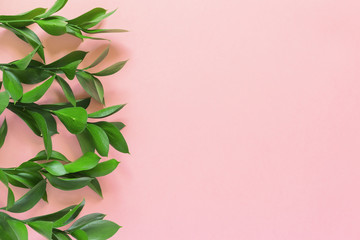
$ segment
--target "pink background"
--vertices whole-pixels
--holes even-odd
[[[85,196],[87,201],[84,213],[103,212],[111,219],[124,226],[113,239],[132,240],[154,239],[159,240],[290,240],[354,240],[360,238],[360,80],[360,20],[359,16],[360,0],[305,0],[299,1],[277,0],[188,0],[176,1],[162,0],[114,1],[73,0],[60,12],[70,18],[99,5],[111,10],[118,7],[118,12],[107,20],[102,27],[130,29],[130,33],[105,35],[113,41],[109,58],[99,69],[118,60],[131,59],[123,71],[115,76],[103,78],[108,106],[125,102],[129,105],[111,120],[122,120],[128,125],[124,132],[130,146],[131,156],[111,151],[111,155],[122,161],[115,174],[101,178],[105,199],[101,199],[88,189],[65,193],[49,187],[49,204],[41,203],[27,215],[48,213],[78,202]],[[11,113],[7,113],[10,134],[0,154],[2,166],[14,166],[34,155],[43,148],[41,139],[34,136],[28,128]],[[69,36],[53,38],[35,28],[43,39],[49,62],[76,48],[92,51],[86,61],[88,63],[105,48],[106,43],[88,40],[82,43]],[[0,31],[1,61],[9,61],[24,56],[31,49],[8,32]],[[40,6],[51,6],[50,0],[24,1],[0,1],[1,14],[17,13]],[[54,138],[55,149],[63,151],[72,159],[81,155],[75,141],[61,126],[60,131],[65,134]],[[52,101],[63,100],[56,87],[46,98]],[[80,95],[86,96],[75,82],[73,86]],[[92,111],[100,107],[96,104],[92,104]],[[20,196],[23,191],[17,190],[15,195]]]

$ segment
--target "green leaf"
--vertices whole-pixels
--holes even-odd
[[[62,70],[65,74],[68,79],[73,80],[75,76],[77,69],[78,65],[82,62],[82,60],[78,60],[78,61],[73,62],[65,66],[60,68],[60,70]]]
[[[62,78],[60,76],[56,76],[56,80],[59,84],[61,87],[63,91],[65,96],[70,103],[75,107],[76,105],[76,100],[72,90],[68,83]]]
[[[53,6],[45,13],[37,17],[40,18],[46,18],[59,11],[66,5],[67,1],[68,0],[57,0]]]
[[[115,125],[111,123],[102,121],[103,122],[99,122],[95,123],[95,124],[103,129],[106,133],[108,137],[110,144],[117,150],[123,153],[129,153],[128,145],[127,144],[125,139],[121,133]]]
[[[63,123],[70,133],[76,134],[80,133],[86,128],[87,124],[87,113],[85,109],[80,107],[73,107],[71,108],[64,108],[53,112],[60,120]]]
[[[69,64],[80,60],[82,61],[85,57],[88,52],[80,51],[74,51],[61,58],[45,66],[45,68],[57,68],[64,67]]]
[[[78,17],[68,21],[69,25],[70,24],[76,25],[80,27],[84,27],[90,22],[95,20],[100,17],[104,16],[106,14],[106,10],[102,8],[95,8],[85,13]]]
[[[62,35],[66,33],[66,27],[67,23],[64,21],[60,19],[45,19],[43,20],[37,20],[36,23],[46,32],[51,35],[53,35],[57,36]]]
[[[6,175],[3,170],[0,169],[0,181],[6,186],[8,186],[9,182],[8,183],[8,179]]]
[[[118,161],[114,159],[111,159],[100,163],[95,167],[93,169],[81,172],[83,174],[90,177],[101,177],[109,174],[113,171],[115,170],[119,163]]]
[[[71,240],[71,239],[65,232],[59,231],[54,231],[53,234],[53,239],[56,240]]]
[[[55,187],[56,188],[67,191],[72,190],[80,189],[88,185],[88,183],[93,179],[88,177],[70,178],[61,178],[50,175],[52,174],[45,173],[44,174],[49,181],[51,185]]]
[[[117,232],[120,227],[120,226],[115,223],[111,221],[105,220],[96,220],[86,225],[81,228],[88,236],[88,240],[103,240],[107,239],[111,237]]]
[[[32,222],[28,222],[27,224],[33,229],[50,240],[52,239],[52,234],[53,224],[52,222],[44,221],[36,221]]]
[[[38,47],[36,47],[33,51],[28,54],[28,55],[21,59],[13,62],[11,64],[15,65],[18,69],[23,70],[25,70],[27,68],[36,52],[38,51]]]
[[[40,99],[46,92],[49,88],[53,82],[53,81],[55,78],[55,76],[52,76],[52,77],[40,85],[27,92],[23,94],[23,96],[20,101],[23,103],[32,103]]]
[[[40,164],[43,168],[51,174],[55,176],[60,176],[64,175],[68,173],[65,169],[63,164],[62,164],[58,161],[54,160],[56,161],[47,162],[47,163]]]
[[[109,140],[106,133],[105,132],[102,128],[96,125],[92,124],[88,124],[87,129],[92,137],[95,147],[98,153],[102,156],[108,156],[109,148]]]
[[[103,14],[98,16],[90,20],[89,20],[86,22],[81,23],[79,26],[80,27],[83,29],[87,29],[93,27],[99,23],[104,19],[108,17],[113,14],[116,10],[113,11],[105,14]]]
[[[32,188],[36,185],[41,181],[43,180],[43,179],[42,175],[38,172],[33,172],[14,170],[5,170],[5,172],[7,176],[10,183],[11,184],[18,187],[27,188]]]
[[[52,152],[52,144],[51,137],[49,133],[48,127],[45,119],[42,115],[36,112],[30,112],[30,113],[34,119],[38,126],[41,132],[45,147],[45,149],[47,156],[51,156]]]
[[[105,104],[104,101],[104,90],[102,85],[100,81],[95,77],[89,73],[87,72],[78,72],[77,71],[76,76],[79,82],[86,92],[93,98],[97,101],[103,104]]]
[[[1,92],[0,93],[0,114],[5,110],[9,103],[9,94],[5,91]]]
[[[84,199],[82,202],[75,207],[65,215],[61,218],[55,221],[54,223],[54,227],[57,228],[61,227],[66,225],[75,219],[79,214],[83,208],[85,203]]]
[[[114,74],[122,69],[127,62],[127,59],[126,61],[122,61],[114,64],[107,68],[99,72],[93,74],[93,75],[98,76],[105,76]]]
[[[5,138],[7,134],[7,125],[6,118],[0,128],[0,149],[3,145],[5,140]]]
[[[101,197],[103,197],[102,192],[102,190],[100,184],[97,179],[94,178],[88,185],[91,189]]]
[[[28,172],[37,172],[43,168],[37,163],[29,161],[23,163],[18,167],[14,169],[16,170]]]
[[[16,213],[24,212],[30,209],[34,206],[35,206],[37,202],[39,202],[46,190],[46,181],[42,180],[18,200],[16,201],[12,207],[8,209],[8,211]]]
[[[126,125],[124,123],[120,122],[109,122],[111,123],[119,129],[117,130],[122,130]]]
[[[9,94],[15,102],[19,100],[22,97],[23,93],[23,88],[18,78],[12,73],[6,70],[4,70],[3,73],[3,82],[5,89]]]
[[[10,208],[14,205],[15,201],[15,197],[13,192],[11,188],[9,187],[8,186],[8,190],[7,203],[6,210]]]
[[[64,155],[59,152],[53,150],[51,155],[49,158],[44,150],[43,150],[42,150],[33,158],[28,161],[34,161],[47,160],[49,159],[54,160],[58,160],[66,162],[70,162]]]
[[[88,237],[86,233],[82,230],[79,229],[74,231],[70,234],[78,240],[88,240]]]
[[[72,107],[72,104],[68,102],[64,103],[47,104],[39,105],[40,108],[50,110],[58,110],[60,109]],[[85,109],[89,106],[91,99],[92,98],[84,98],[86,99],[81,99],[76,101],[76,105],[77,107],[81,107]]]
[[[28,20],[32,19],[37,16],[44,13],[47,10],[44,8],[36,8],[36,9],[16,15],[0,15],[0,21],[3,22],[11,21],[16,20]]]
[[[48,71],[45,71],[39,67],[45,66],[43,64],[35,60],[31,60],[29,65],[29,67],[23,70],[13,68],[7,70],[12,73],[18,78],[20,82],[27,84],[36,84],[41,82],[47,79],[53,75],[53,73]]]
[[[49,214],[36,217],[35,217],[25,220],[25,222],[43,221],[48,221],[53,222],[59,219],[60,219],[77,206],[78,205],[73,205],[59,211]]]
[[[28,240],[28,234],[27,229],[24,223],[23,223],[20,221],[11,219],[7,221],[10,226],[14,232],[17,238],[13,240]]]
[[[66,230],[70,232],[80,228],[94,221],[98,220],[102,220],[105,216],[105,214],[99,213],[93,213],[84,216],[80,218],[72,224],[72,226]]]
[[[90,134],[88,130],[87,129],[83,129],[85,130],[79,134],[76,135],[78,141],[81,148],[83,154],[87,153],[88,152],[94,152],[95,150],[95,146]]]
[[[20,117],[29,127],[37,136],[41,136],[41,133],[39,128],[36,122],[30,112],[24,109],[19,108],[13,105],[14,104],[9,104],[8,109]]]
[[[88,152],[84,154],[84,155],[73,162],[65,165],[64,167],[67,172],[70,173],[75,173],[81,171],[88,170],[94,168],[98,163],[100,159],[100,157],[94,153],[90,152]]]
[[[121,104],[123,105],[117,105],[105,108],[95,112],[88,114],[88,117],[91,118],[103,118],[111,115],[117,112],[123,108],[126,104]]]
[[[47,126],[49,135],[52,136],[55,134],[58,134],[57,129],[57,124],[55,119],[52,115],[52,114],[47,111],[40,109],[39,108],[37,104],[37,106],[38,108],[31,108],[32,113],[33,112],[36,112],[43,116],[44,120],[45,119]],[[18,105],[21,105],[21,103],[18,103]]]
[[[120,29],[84,29],[82,30],[86,33],[92,34],[103,33],[109,33],[124,32],[128,32],[128,30]]]
[[[105,58],[108,54],[109,50],[109,45],[99,56],[92,64],[85,68],[86,69],[92,68],[96,66],[105,59]]]

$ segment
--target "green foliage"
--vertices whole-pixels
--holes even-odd
[[[129,153],[127,144],[121,132],[125,125],[119,122],[96,121],[112,115],[121,110],[126,104],[105,107],[89,114],[87,109],[92,99],[105,105],[104,88],[99,77],[111,75],[116,73],[123,68],[127,61],[121,61],[95,73],[89,72],[90,69],[100,64],[107,56],[110,50],[110,45],[86,68],[78,69],[88,52],[78,50],[72,52],[51,63],[45,63],[44,47],[38,35],[30,29],[32,24],[36,24],[49,35],[59,36],[65,34],[70,34],[81,39],[93,39],[100,40],[105,39],[90,36],[95,34],[127,31],[120,29],[94,29],[100,22],[114,13],[101,8],[95,8],[71,20],[55,14],[67,4],[68,0],[57,0],[50,9],[36,8],[27,12],[15,15],[0,15],[0,26],[14,33],[17,37],[31,46],[33,50],[21,59],[8,63],[0,64],[0,69],[2,73],[2,85],[4,89],[0,93],[0,115],[7,109],[24,121],[35,135],[42,138],[44,147],[37,155],[24,162],[17,167],[9,168],[0,168],[0,182],[6,187],[7,195],[6,205],[1,208],[0,215],[0,240],[28,240],[27,226],[31,228],[48,239],[59,240],[80,239],[95,240],[104,240],[113,236],[121,227],[112,221],[104,220],[105,215],[100,213],[92,213],[76,219],[84,207],[85,201],[50,214],[22,220],[10,216],[5,212],[18,213],[26,212],[32,208],[40,201],[47,201],[47,188],[54,187],[59,190],[59,195],[63,191],[70,191],[88,187],[102,197],[102,191],[98,178],[109,174],[115,170],[119,163],[116,159],[102,160],[100,156],[108,156],[110,145],[121,153]],[[52,140],[53,134],[58,134],[56,118],[64,125],[68,132],[76,136],[83,155],[76,159],[71,161],[63,154],[55,150]],[[41,99],[52,86],[54,80],[59,84],[68,102],[39,104],[35,102]],[[76,78],[89,97],[77,100],[68,81]],[[4,119],[0,127],[0,148],[5,144],[9,123]],[[15,198],[14,187],[26,188],[26,193],[19,198]],[[23,91],[23,84],[37,85],[27,92]],[[36,54],[40,56],[41,62],[33,59]],[[92,118],[92,122],[87,121]]]

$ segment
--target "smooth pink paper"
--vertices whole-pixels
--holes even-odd
[[[359,15],[360,1],[350,0],[305,0],[299,1],[277,0],[186,0],[180,1],[158,0],[153,1],[73,0],[60,13],[71,18],[100,5],[110,10],[118,7],[118,11],[104,23],[101,27],[129,29],[129,33],[105,35],[112,40],[110,56],[98,69],[120,60],[130,59],[126,67],[117,75],[103,78],[107,106],[128,102],[127,107],[110,119],[125,122],[127,126],[124,132],[130,146],[131,156],[111,151],[111,155],[122,162],[114,173],[101,179],[105,197],[101,199],[88,189],[65,193],[49,187],[49,204],[42,203],[22,217],[48,213],[79,202],[85,195],[87,203],[83,213],[104,212],[108,218],[124,226],[113,239],[132,240],[338,240],[356,240],[360,238],[360,67],[360,19]],[[7,113],[9,135],[0,153],[2,166],[14,166],[34,155],[43,148],[41,139],[34,136],[28,128],[11,113]],[[51,37],[36,28],[44,42],[49,62],[76,48],[91,51],[84,67],[106,47],[106,42],[87,40],[83,43],[69,36]],[[31,49],[11,34],[0,30],[1,61],[8,61],[25,56]],[[17,13],[41,6],[51,6],[50,0],[24,1],[0,1],[1,14]],[[66,135],[65,128],[59,127],[62,134],[54,138],[55,150],[65,151],[72,160],[81,155],[74,136]],[[53,93],[46,96],[49,101],[64,100],[58,88],[54,88]],[[86,96],[75,81],[73,86],[77,94]],[[99,108],[99,104],[92,104],[91,111]],[[24,191],[16,190],[16,196],[20,196]],[[36,234],[30,239],[41,239]]]

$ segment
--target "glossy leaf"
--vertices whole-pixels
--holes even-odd
[[[25,224],[20,221],[15,220],[11,219],[10,219],[7,221],[10,226],[14,232],[17,238],[13,240],[28,240],[28,232],[26,227]]]
[[[88,177],[70,178],[63,178],[52,176],[51,174],[45,173],[46,178],[49,180],[50,184],[56,188],[67,191],[72,190],[80,189],[88,185],[88,183],[93,179]]]
[[[95,150],[95,145],[89,132],[86,128],[85,130],[81,132],[82,133],[76,135],[78,141],[83,154],[85,154],[88,152],[94,152]]]
[[[88,23],[97,19],[105,15],[106,14],[106,10],[102,8],[95,8],[85,13],[80,16],[68,21],[68,23],[82,27],[86,27]]]
[[[36,8],[36,9],[16,15],[0,15],[0,21],[3,22],[18,20],[29,20],[35,18],[35,17],[40,15],[44,13],[47,10],[44,8]]]
[[[43,20],[37,20],[36,23],[46,32],[51,35],[53,35],[57,36],[62,35],[66,33],[66,27],[67,23],[64,21],[60,19],[45,19]]]
[[[109,148],[109,140],[106,133],[105,132],[102,128],[96,125],[92,124],[88,124],[87,129],[92,137],[93,143],[94,141],[95,148],[100,155],[103,156],[108,156]]]
[[[77,60],[79,61],[75,61],[66,65],[66,66],[61,67],[60,70],[64,72],[66,76],[69,80],[73,80],[75,76],[77,69],[78,65],[83,61],[81,60]]]
[[[58,68],[63,67],[71,63],[79,61],[84,59],[87,53],[88,52],[80,51],[74,51],[61,58],[45,66],[45,68]]]
[[[117,105],[105,108],[95,112],[88,114],[88,117],[91,118],[103,118],[111,115],[117,112],[123,108],[126,104],[121,104],[123,105]]]
[[[36,84],[41,82],[47,79],[53,75],[53,73],[48,71],[44,71],[44,70],[40,68],[44,66],[42,63],[35,60],[31,60],[29,64],[28,68],[27,68],[23,70],[12,68],[7,70],[13,73],[19,80],[21,82],[27,84]]]
[[[65,169],[63,164],[62,164],[58,161],[54,160],[56,161],[47,162],[47,163],[40,164],[43,168],[51,174],[55,176],[60,176],[64,175],[68,173]]]
[[[16,201],[12,207],[8,209],[8,211],[16,213],[24,212],[32,208],[38,202],[39,202],[45,192],[46,188],[46,184],[45,180],[42,180],[18,200]]]
[[[105,33],[109,33],[124,32],[128,32],[128,30],[122,29],[83,29],[83,31],[90,34]]]
[[[7,124],[6,119],[5,119],[0,128],[0,149],[3,145],[5,140],[5,138],[7,134]]]
[[[47,111],[46,111],[39,109],[35,108],[31,108],[32,113],[33,112],[36,112],[40,114],[45,119],[47,126],[49,135],[52,136],[55,134],[58,134],[57,129],[57,124],[55,119],[52,115],[52,114]],[[22,104],[17,104],[20,105]]]
[[[71,234],[75,239],[80,240],[88,240],[88,236],[87,235],[83,230],[79,229],[76,230],[71,233]]]
[[[56,240],[71,240],[71,239],[65,232],[59,231],[54,231],[53,234],[53,239]]]
[[[106,76],[114,74],[122,69],[127,62],[128,61],[123,61],[116,63],[105,69],[99,72],[93,74],[93,75],[98,76]]]
[[[40,85],[29,91],[23,94],[23,96],[20,101],[23,103],[32,103],[40,99],[46,92],[49,88],[53,82],[53,81],[55,78],[55,76],[52,76],[52,77]]]
[[[9,103],[9,94],[5,91],[1,92],[0,93],[0,114],[5,110]]]
[[[54,222],[54,227],[57,228],[61,227],[66,225],[75,219],[79,214],[83,208],[85,203],[84,199],[83,201],[72,209],[65,215],[59,219]]]
[[[76,76],[79,82],[86,92],[93,98],[97,101],[103,104],[105,104],[104,101],[104,91],[103,87],[101,83],[98,79],[87,72],[77,72]]]
[[[53,110],[60,110],[60,109],[72,107],[72,104],[68,102],[64,103],[47,104],[39,105],[42,109]],[[81,99],[76,101],[76,105],[77,107],[81,107],[85,109],[89,106],[91,99],[92,98],[84,98],[86,99]]]
[[[80,107],[74,107],[70,108],[65,108],[55,111],[53,111],[60,120],[63,123],[70,133],[76,134],[81,132],[86,128],[87,124],[87,114],[86,110]]]
[[[68,83],[62,78],[60,76],[56,76],[56,80],[59,84],[61,87],[63,91],[65,96],[70,103],[75,107],[76,105],[76,100],[72,90]]]
[[[43,168],[37,163],[29,161],[23,163],[18,167],[14,169],[17,170],[29,172],[37,172]]]
[[[98,220],[102,220],[105,216],[105,214],[99,213],[93,213],[84,216],[80,218],[72,224],[70,228],[69,228],[66,230],[70,232],[80,228],[94,221]]]
[[[109,122],[111,123],[115,126],[120,130],[122,130],[126,125],[124,123],[120,122]]]
[[[107,239],[111,237],[117,232],[120,227],[120,226],[115,223],[111,221],[105,220],[96,220],[86,225],[81,228],[88,236],[88,240],[103,240]]]
[[[67,172],[70,173],[75,173],[81,171],[88,170],[94,168],[98,163],[100,159],[100,157],[94,153],[90,152],[88,152],[73,162],[65,165],[64,167]]]
[[[99,122],[95,123],[95,124],[103,129],[106,133],[108,137],[110,144],[117,150],[123,153],[129,153],[128,145],[127,144],[125,139],[121,133],[115,125],[111,123],[102,121],[103,122]]]
[[[109,45],[99,56],[92,64],[85,68],[86,69],[92,68],[96,66],[105,59],[109,52]]]
[[[83,174],[90,177],[99,177],[104,176],[109,174],[113,171],[115,170],[119,163],[118,161],[114,159],[111,159],[100,163],[95,167],[93,169],[81,172]]]
[[[46,18],[59,11],[66,5],[67,1],[68,0],[57,0],[51,8],[45,13],[37,17],[42,18]]]
[[[27,188],[32,188],[36,185],[41,181],[43,180],[43,179],[42,175],[38,172],[33,172],[14,170],[5,170],[5,172],[7,176],[10,183],[11,184],[18,187]]]
[[[6,70],[4,70],[3,73],[3,83],[6,91],[7,91],[14,101],[17,101],[22,97],[23,93],[23,88],[18,78],[12,73]]]
[[[9,187],[8,188],[7,204],[6,209],[7,210],[13,206],[15,202],[15,197],[13,192],[11,188]]]
[[[52,239],[52,234],[53,224],[52,222],[44,221],[35,221],[33,222],[28,222],[27,224],[33,229],[45,237],[50,240]]]
[[[53,160],[58,160],[66,162],[70,162],[64,155],[59,152],[53,150],[49,158],[44,150],[42,150],[33,158],[28,161],[37,161],[50,159]]]
[[[45,119],[42,115],[36,112],[30,112],[36,123],[39,128],[42,135],[43,140],[45,147],[45,149],[47,156],[51,156],[52,152],[52,144],[51,137],[49,133],[48,127]]]
[[[99,23],[104,19],[108,17],[113,14],[116,10],[115,10],[113,11],[112,11],[108,13],[100,15],[79,25],[82,29],[87,29],[93,27]]]
[[[68,207],[67,207],[59,211],[49,214],[35,217],[25,220],[25,222],[43,221],[52,221],[52,222],[62,218],[64,216],[74,208],[78,205],[73,205]]]

